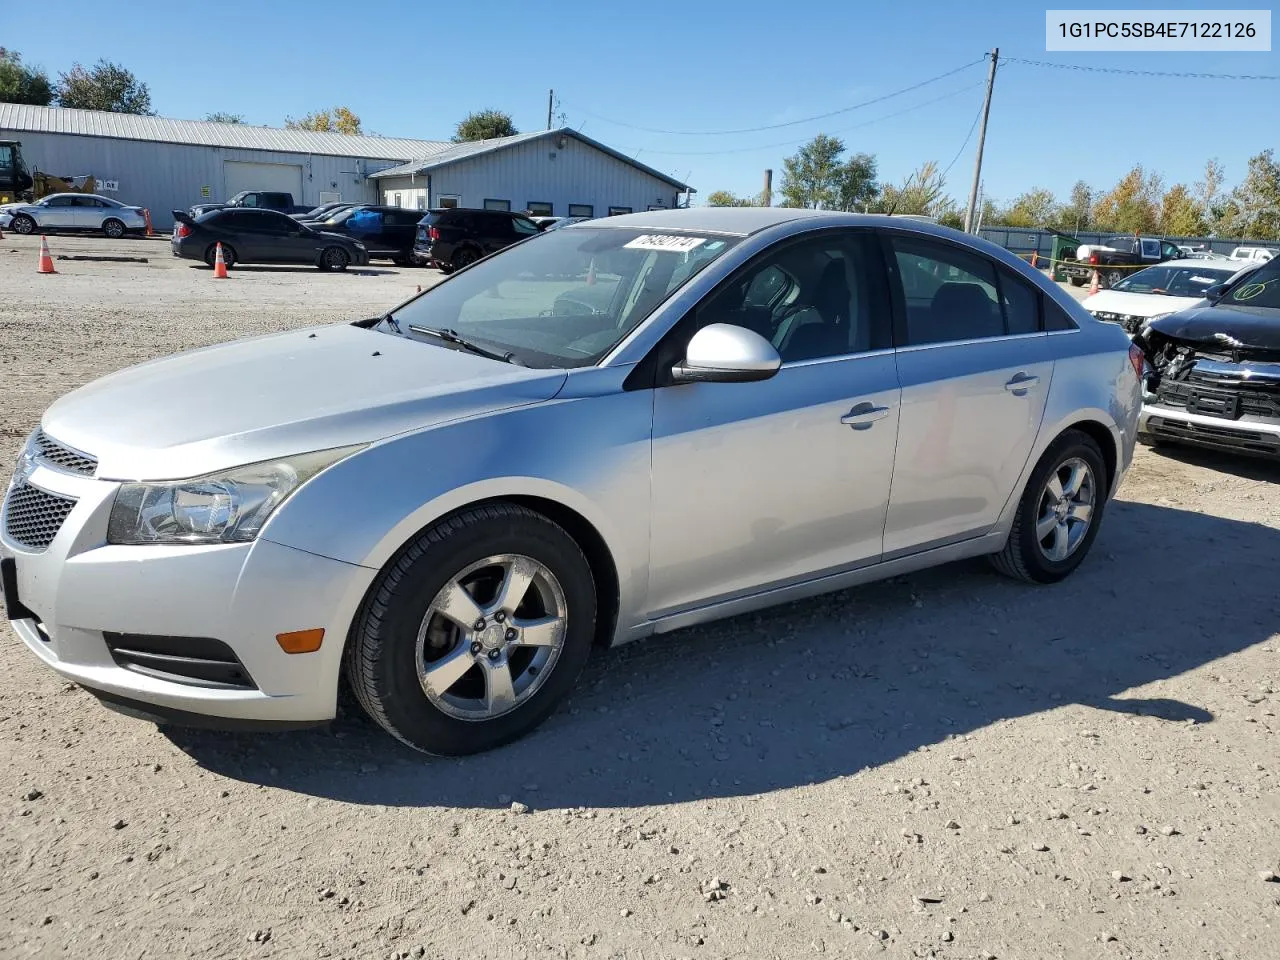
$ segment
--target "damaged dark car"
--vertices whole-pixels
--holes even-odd
[[[1279,257],[1206,292],[1205,303],[1146,324],[1133,339],[1147,357],[1148,369],[1139,426],[1139,440],[1150,445],[1170,442],[1280,460],[1280,261]]]

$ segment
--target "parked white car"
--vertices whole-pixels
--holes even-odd
[[[146,221],[141,208],[125,205],[116,200],[92,194],[72,193],[61,193],[48,195],[35,203],[16,206],[11,211],[11,229],[16,233],[26,235],[42,232],[63,231],[82,231],[101,232],[110,238],[119,238],[130,232],[141,232],[146,230]]]
[[[1243,264],[1237,261],[1190,258],[1169,261],[1135,272],[1112,287],[1086,298],[1082,304],[1096,319],[1120,324],[1131,336],[1147,322],[1193,306],[1201,301],[1209,288],[1227,282],[1240,273],[1253,269],[1260,261]]]
[[[1262,247],[1236,247],[1229,256],[1229,260],[1238,261],[1264,262],[1272,259],[1275,255],[1275,251]]]

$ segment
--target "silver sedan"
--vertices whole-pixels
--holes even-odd
[[[329,721],[344,676],[369,714],[399,740],[427,752],[458,755],[504,744],[536,726],[571,689],[591,650],[959,559],[986,554],[1001,573],[1038,585],[1066,578],[1086,557],[1133,454],[1143,359],[1117,326],[1100,322],[1020,260],[988,242],[920,221],[778,209],[688,209],[612,217],[540,234],[479,262],[380,317],[215,346],[120,372],[67,395],[48,409],[26,445],[7,495],[0,546],[7,612],[32,655],[117,708],[163,722],[280,727]]]
[[[118,201],[97,195],[77,193],[60,193],[47,196],[32,204],[13,207],[7,211],[11,218],[9,226],[16,233],[27,235],[44,232],[65,231],[100,232],[111,238],[119,238],[130,232],[140,232],[146,230],[146,220],[141,208],[124,205]]]

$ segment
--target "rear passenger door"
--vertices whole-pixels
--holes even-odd
[[[500,250],[514,242],[517,238],[512,223],[512,218],[505,215],[490,213],[478,213],[472,215],[482,222],[481,243],[486,254]]]
[[[1040,294],[1030,283],[973,249],[943,239],[900,231],[883,231],[895,308],[896,360],[902,400],[894,474],[885,530],[885,558],[982,535],[995,524],[1023,469],[1040,426],[1053,369],[1049,345],[1043,326]]]

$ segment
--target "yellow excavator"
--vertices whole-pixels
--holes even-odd
[[[18,202],[32,202],[50,194],[68,192],[97,193],[97,179],[91,175],[69,177],[55,176],[38,170],[29,171],[22,157],[20,141],[0,140],[0,204]]]

